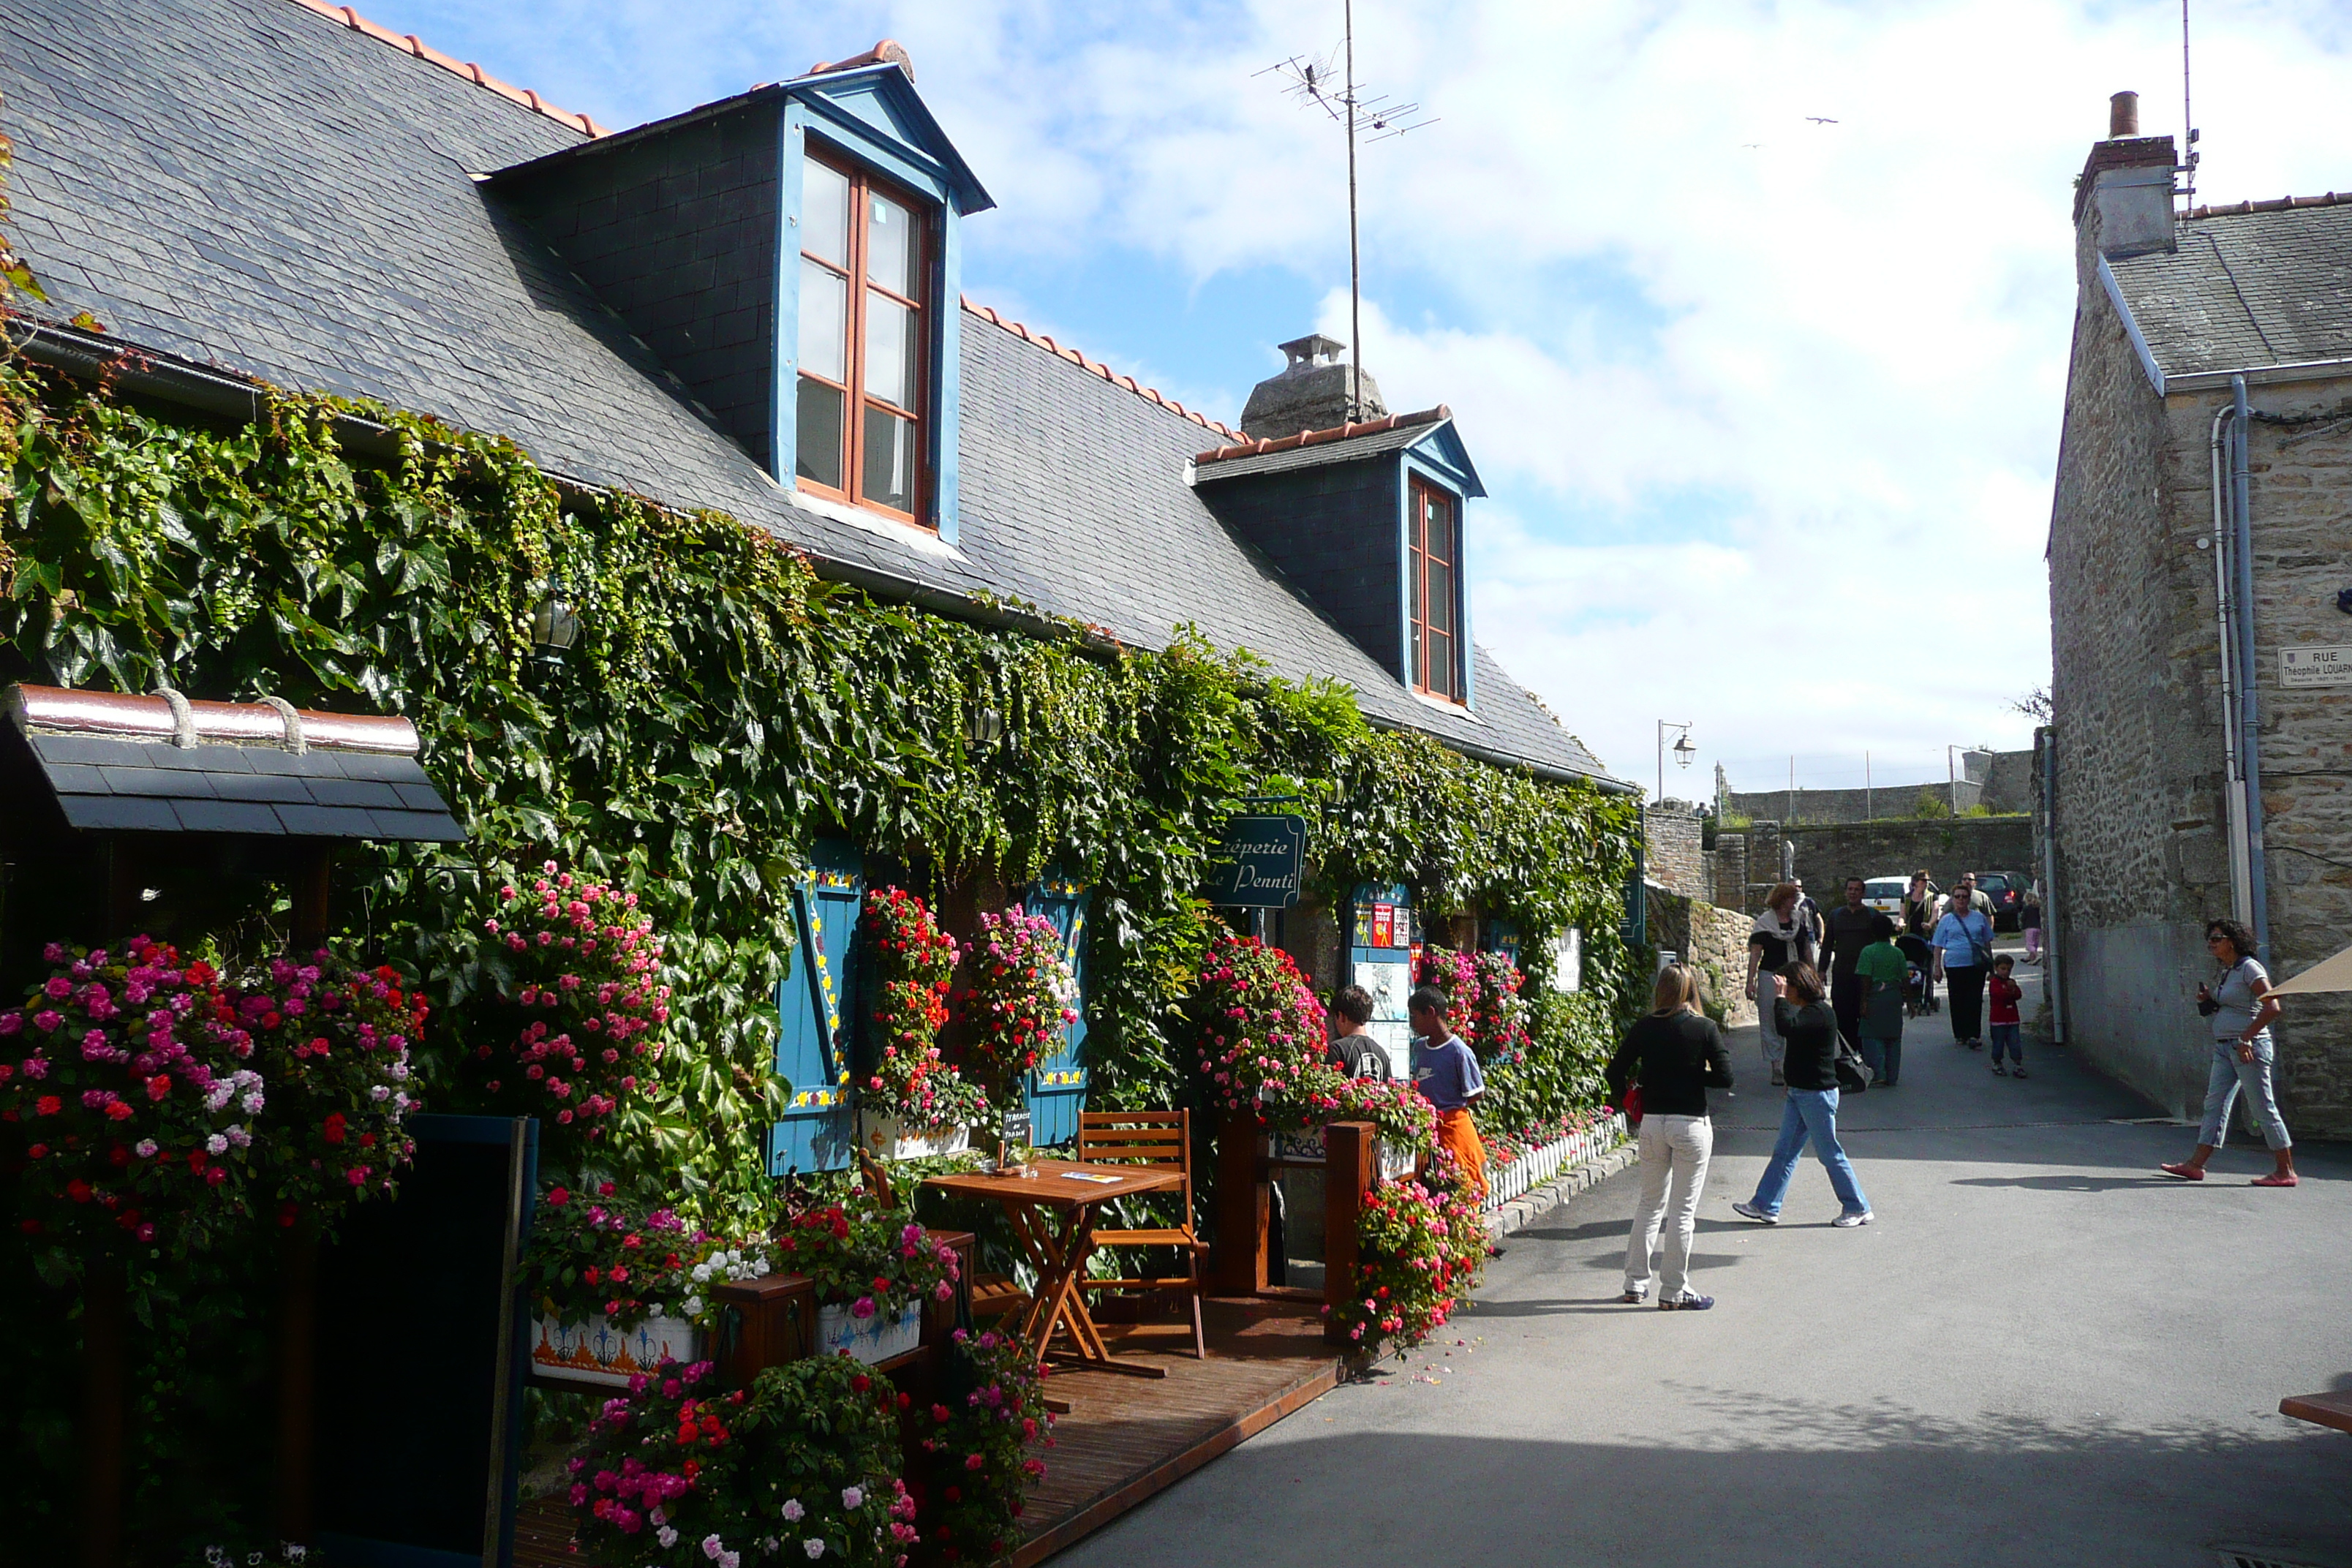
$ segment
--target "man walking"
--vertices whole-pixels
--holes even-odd
[[[1844,883],[1844,903],[1828,912],[1822,963],[1830,973],[1832,1007],[1841,1035],[1849,1047],[1858,1050],[1860,1020],[1868,993],[1868,982],[1857,973],[1856,965],[1862,952],[1873,941],[1877,912],[1864,904],[1865,882],[1859,877],[1849,877]]]

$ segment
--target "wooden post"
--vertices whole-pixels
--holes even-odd
[[[300,844],[289,879],[289,937],[294,952],[306,955],[322,946],[328,933],[331,875],[331,850],[327,841],[307,841]]]
[[[319,1240],[316,1230],[306,1221],[285,1232],[281,1252],[280,1308],[278,1342],[278,1451],[276,1511],[280,1540],[310,1545],[313,1527],[314,1417]]]
[[[1359,1262],[1358,1227],[1365,1195],[1377,1180],[1377,1128],[1369,1122],[1337,1122],[1326,1126],[1325,1238],[1326,1273],[1325,1296],[1329,1310],[1325,1325],[1325,1339],[1337,1343],[1350,1342],[1341,1322],[1345,1304],[1352,1299]]]
[[[814,1354],[817,1342],[814,1283],[803,1276],[778,1274],[718,1285],[712,1290],[713,1300],[724,1307],[729,1330],[722,1337],[719,1358],[721,1378],[729,1386],[746,1386],[760,1371]]]
[[[1212,1288],[1224,1295],[1255,1295],[1265,1289],[1268,1275],[1267,1258],[1269,1207],[1265,1162],[1259,1150],[1263,1138],[1254,1110],[1226,1111],[1217,1137],[1215,1211],[1218,1222],[1211,1257]]]
[[[83,1568],[119,1568],[122,1552],[124,1421],[127,1288],[121,1267],[105,1260],[91,1264],[83,1283],[84,1404],[81,1437],[83,1480],[81,1538]]]

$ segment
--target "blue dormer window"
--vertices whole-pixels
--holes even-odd
[[[934,357],[931,294],[937,207],[875,174],[807,153],[802,177],[799,347],[794,476],[800,488],[911,522],[927,520],[928,383]]]
[[[1416,689],[1448,701],[1465,701],[1467,690],[1462,669],[1460,594],[1461,537],[1457,500],[1417,474],[1410,479],[1407,567],[1410,681]]]

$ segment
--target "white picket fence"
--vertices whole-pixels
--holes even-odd
[[[1587,1160],[1609,1152],[1625,1140],[1628,1135],[1623,1115],[1613,1112],[1577,1134],[1531,1150],[1507,1163],[1489,1163],[1486,1172],[1489,1188],[1485,1208],[1491,1210],[1521,1196]]]

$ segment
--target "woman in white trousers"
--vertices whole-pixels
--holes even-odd
[[[1611,1089],[1622,1105],[1629,1094],[1639,1094],[1642,1185],[1628,1238],[1622,1302],[1640,1305],[1649,1295],[1652,1257],[1664,1238],[1657,1301],[1661,1310],[1706,1310],[1714,1300],[1689,1289],[1688,1271],[1696,1208],[1713,1148],[1706,1089],[1733,1087],[1728,1058],[1719,1028],[1698,1010],[1697,983],[1692,969],[1678,963],[1664,966],[1654,984],[1653,1010],[1635,1023],[1606,1069]]]

